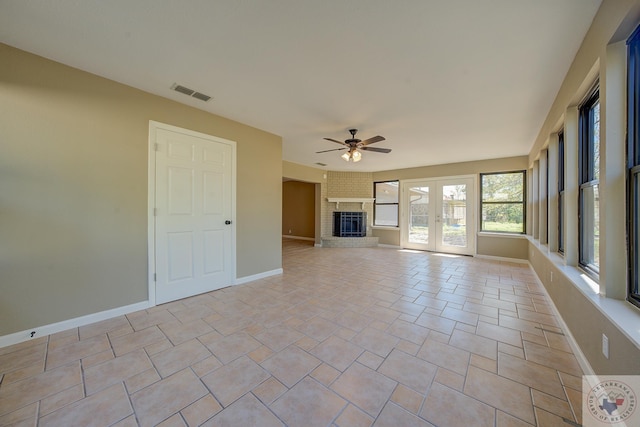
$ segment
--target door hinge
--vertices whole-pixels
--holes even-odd
[[[157,208],[154,207],[153,212],[153,216],[157,216]]]
[[[159,151],[160,145],[158,143],[154,143],[154,149],[155,151]]]
[[[153,281],[156,282],[157,280],[157,275],[155,272],[153,276]]]

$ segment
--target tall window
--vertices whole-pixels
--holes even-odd
[[[545,203],[544,207],[545,211],[545,217],[546,227],[542,231],[544,234],[544,241],[548,243],[549,233],[548,234],[549,218],[549,152],[547,149],[545,152],[545,172],[544,170],[545,176]]]
[[[565,181],[564,172],[565,168],[564,164],[565,158],[565,152],[564,133],[562,130],[558,135],[558,163],[557,167],[558,171],[558,241],[558,251],[564,254],[564,211],[565,189]]]
[[[399,186],[399,181],[374,182],[374,195],[375,199],[374,208],[374,226],[387,226],[398,227]]]
[[[640,26],[628,40],[628,82],[627,86],[628,94],[627,107],[628,115],[627,122],[628,128],[627,132],[628,138],[628,165],[627,183],[628,193],[627,198],[628,214],[629,260],[629,285],[628,300],[640,307],[640,183]]]
[[[580,264],[589,271],[597,275],[599,271],[599,181],[600,159],[600,113],[599,92],[597,87],[580,109],[579,180],[579,252]]]
[[[520,233],[525,233],[525,171],[518,171],[514,172],[481,174],[481,231]]]

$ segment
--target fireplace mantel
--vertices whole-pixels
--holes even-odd
[[[361,203],[362,205],[362,209],[363,211],[365,207],[365,203],[370,202],[368,203],[373,203],[375,200],[375,198],[335,198],[329,197],[328,196],[327,201],[332,203],[336,202],[336,209],[339,209],[339,205],[341,202],[344,203]]]

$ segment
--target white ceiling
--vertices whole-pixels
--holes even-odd
[[[214,0],[48,0],[1,0],[0,5],[0,41],[74,67],[283,136],[283,160],[313,166],[317,162],[326,163],[329,170],[375,171],[528,154],[564,77],[599,6],[601,0]],[[361,140],[380,134],[388,139],[374,146],[393,149],[390,154],[365,152],[361,163],[346,163],[338,157],[342,152],[314,153],[339,146],[322,138],[346,139],[350,127],[358,128]],[[207,104],[169,89],[175,82],[213,96]]]

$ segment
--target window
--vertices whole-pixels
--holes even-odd
[[[398,227],[399,184],[399,181],[374,182],[374,195],[375,199],[374,208],[374,226],[385,226]]]
[[[525,233],[525,171],[517,171],[513,172],[481,174],[481,231],[520,233]]]
[[[558,194],[558,250],[560,253],[564,253],[564,211],[565,189],[565,180],[564,173],[565,167],[564,165],[565,153],[564,132],[562,130],[558,135]]]
[[[545,153],[545,181],[544,179],[545,185],[544,193],[545,195],[545,202],[544,206],[545,212],[545,219],[546,227],[540,232],[544,233],[544,242],[548,242],[549,235],[548,231],[549,217],[549,153],[547,149],[544,153]],[[541,234],[541,241],[543,236]]]
[[[586,270],[596,275],[599,273],[599,180],[600,158],[600,140],[599,136],[600,124],[600,113],[599,92],[597,87],[580,108],[579,121],[580,130],[579,143],[579,262]]]
[[[627,165],[628,169],[627,180],[628,231],[629,247],[629,285],[628,300],[640,307],[640,173],[640,26],[631,36],[628,41],[628,67],[627,74],[628,78],[627,89],[628,93],[627,106],[628,145],[627,150]]]

